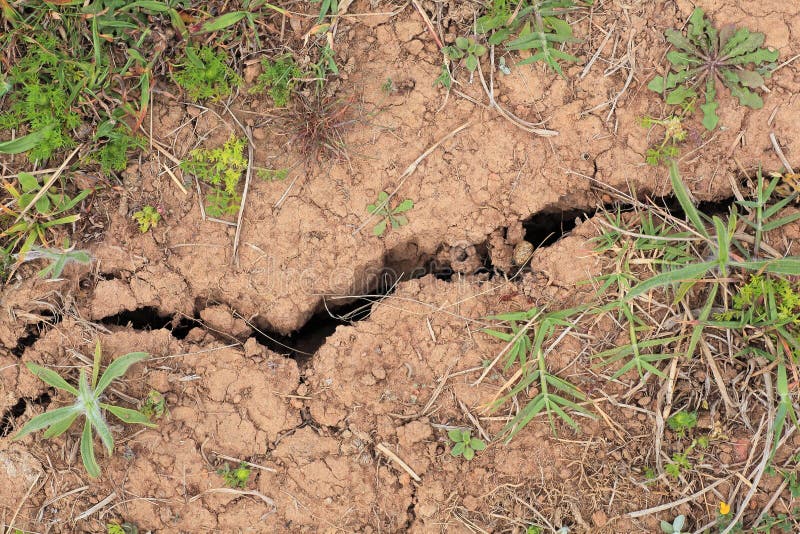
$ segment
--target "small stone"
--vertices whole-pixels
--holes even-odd
[[[376,379],[380,380],[384,380],[386,377],[386,371],[381,367],[376,366],[372,368],[372,374]]]

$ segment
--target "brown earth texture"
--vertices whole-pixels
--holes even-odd
[[[148,146],[86,209],[71,238],[94,258],[90,266],[69,266],[60,280],[41,280],[38,263],[20,265],[0,294],[0,532],[105,532],[111,522],[136,524],[139,532],[409,532],[620,533],[661,532],[660,521],[686,515],[686,532],[719,532],[720,505],[732,507],[745,533],[762,516],[787,518],[771,532],[797,532],[799,434],[789,420],[770,473],[761,464],[770,413],[758,393],[736,387],[743,380],[762,388],[765,374],[732,358],[715,366],[737,407],[729,410],[703,357],[660,363],[666,378],[628,373],[612,379],[616,367],[598,367],[591,354],[625,342],[628,327],[611,317],[559,327],[546,357],[548,369],[580,388],[586,413],[568,411],[578,428],[541,414],[506,441],[505,425],[537,391],[532,385],[494,411],[486,407],[505,393],[517,368],[491,364],[507,343],[485,333],[493,315],[541,307],[552,311],[589,301],[597,287],[581,282],[613,271],[612,261],[591,240],[605,229],[599,209],[615,205],[619,191],[642,200],[672,195],[668,168],[644,163],[658,132],[641,126],[641,117],[664,117],[666,105],[646,84],[667,67],[665,29],[683,28],[694,7],[702,7],[718,26],[731,23],[761,32],[785,63],[768,78],[763,109],[742,108],[726,90],[720,95],[720,128],[707,133],[694,114],[677,166],[697,202],[729,204],[736,193],[747,195],[757,167],[778,171],[788,162],[800,166],[800,97],[800,3],[779,1],[601,0],[566,17],[580,41],[569,48],[580,61],[563,63],[563,77],[537,63],[517,66],[524,55],[495,48],[511,69],[505,75],[484,56],[475,74],[454,61],[451,90],[433,84],[443,65],[437,38],[449,45],[472,24],[479,1],[339,1],[340,15],[331,38],[340,72],[326,87],[331,99],[346,103],[345,157],[306,160],[267,96],[248,94],[259,63],[242,63],[244,86],[227,102],[189,103],[169,81],[159,81],[144,128],[161,150]],[[90,363],[98,339],[104,363],[136,350],[150,354],[104,393],[111,403],[136,409],[152,389],[162,394],[168,410],[152,429],[108,420],[116,440],[113,456],[96,445],[102,476],[92,480],[82,465],[78,425],[53,440],[34,433],[17,442],[10,439],[31,417],[71,402],[68,394],[45,384],[24,367],[29,361],[58,371],[72,382]],[[175,165],[194,148],[217,146],[245,129],[251,133],[253,166],[291,168],[287,181],[251,180],[240,227],[207,219],[194,181]],[[694,435],[714,435],[703,454],[692,453],[692,469],[675,478],[663,471],[673,453],[686,449],[689,441],[664,425],[664,418],[681,408],[700,412]],[[376,236],[366,207],[383,190],[414,201],[406,224]],[[300,42],[314,23],[319,4],[294,2],[292,22],[275,26]],[[489,445],[469,461],[452,455],[451,429],[469,429]],[[795,222],[764,238],[782,253],[793,253],[800,225]],[[156,228],[141,234],[130,216],[143,205],[157,206],[163,218]],[[227,487],[218,469],[244,461],[252,471],[244,487]],[[514,263],[515,247],[525,239],[536,247],[525,268]],[[25,168],[22,156],[2,156],[7,175]],[[796,365],[790,372],[790,401],[798,407]]]

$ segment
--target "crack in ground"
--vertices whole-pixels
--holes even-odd
[[[43,406],[45,410],[51,401],[50,392],[45,392],[34,398],[28,398],[22,397],[12,406],[6,410],[0,418],[0,437],[7,437],[11,432],[14,427],[15,420],[24,414],[28,405],[38,405]]]
[[[310,364],[312,358],[339,326],[351,325],[370,316],[374,304],[391,295],[400,281],[413,280],[429,275],[448,282],[457,274],[471,276],[482,275],[489,279],[506,274],[492,264],[488,238],[481,243],[471,245],[480,260],[480,266],[472,272],[464,273],[454,270],[451,261],[443,261],[443,252],[449,252],[453,261],[464,261],[458,254],[465,251],[464,247],[450,247],[441,244],[435,253],[416,254],[416,244],[408,243],[384,254],[382,269],[369,281],[370,287],[365,296],[354,296],[342,304],[332,305],[330,301],[324,299],[318,308],[300,328],[289,334],[283,334],[272,329],[263,321],[255,325],[248,322],[254,332],[246,337],[254,337],[258,343],[276,353],[296,361],[302,373]],[[566,200],[553,207],[547,207],[524,220],[525,240],[534,245],[534,250],[551,246],[568,235],[580,222],[607,211],[631,211],[633,206],[620,203],[607,204],[592,208],[579,208],[563,209],[556,206],[567,204]],[[185,339],[191,329],[199,327],[226,343],[234,338],[242,343],[246,340],[206,327],[199,316],[203,306],[198,300],[193,318],[180,314],[162,314],[155,306],[147,306],[105,317],[98,322],[108,326],[128,327],[138,330],[154,330],[168,328],[176,339]],[[734,199],[731,197],[717,201],[699,203],[698,208],[701,212],[714,214],[727,211]],[[681,217],[683,212],[676,198],[671,195],[652,199],[653,204],[662,207],[676,217]],[[23,350],[39,337],[32,333],[20,341]],[[230,306],[222,301],[205,305],[227,305],[234,311],[236,306]]]

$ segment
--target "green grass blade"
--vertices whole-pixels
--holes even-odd
[[[49,128],[45,128],[31,133],[13,140],[0,142],[0,153],[7,154],[17,154],[31,150],[41,143],[45,135],[49,130]]]
[[[150,354],[142,352],[136,352],[127,354],[116,359],[108,366],[98,382],[95,392],[97,398],[108,386],[113,380],[125,374],[130,366],[148,358]]]
[[[101,472],[95,456],[94,447],[91,429],[91,424],[88,419],[86,419],[81,437],[80,448],[81,455],[83,462],[85,468],[90,477],[95,478],[99,477]]]
[[[157,428],[157,425],[151,422],[145,415],[138,411],[108,404],[101,404],[102,408],[109,411],[119,419],[126,423],[133,424],[139,424],[153,428]]]
[[[692,264],[682,268],[660,274],[650,278],[638,284],[631,289],[625,297],[624,301],[629,301],[655,288],[674,283],[678,283],[702,278],[708,271],[717,266],[717,262],[702,262],[700,263]]]
[[[46,412],[35,417],[28,422],[23,427],[11,440],[14,441],[21,439],[31,433],[53,425],[56,425],[71,417],[80,410],[74,405],[59,408]]]
[[[687,218],[692,224],[696,231],[705,238],[710,238],[702,218],[699,212],[693,203],[685,186],[681,178],[675,161],[670,161],[670,178],[673,190]]]
[[[26,362],[26,367],[39,378],[50,386],[66,391],[77,397],[78,395],[78,390],[73,386],[68,383],[59,375],[56,372],[31,362]]]

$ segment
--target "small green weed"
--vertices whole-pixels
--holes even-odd
[[[162,218],[157,208],[147,205],[134,213],[132,217],[137,223],[141,233],[146,233],[151,229],[157,227]]]
[[[297,65],[291,54],[286,54],[271,61],[267,58],[263,58],[261,62],[262,68],[262,72],[256,80],[254,87],[250,89],[250,93],[256,94],[268,91],[276,107],[285,107],[299,79],[303,77],[303,73]]]
[[[166,405],[166,400],[160,392],[156,390],[150,390],[140,409],[141,413],[149,420],[156,420],[161,418],[169,412]]]
[[[448,63],[444,62],[442,65],[440,74],[439,75],[434,82],[433,86],[440,85],[449,90],[452,86],[452,77],[449,68]]]
[[[138,534],[139,531],[137,526],[135,524],[127,522],[119,523],[114,522],[106,524],[106,534]]]
[[[697,412],[689,412],[681,410],[682,411],[677,412],[667,419],[667,423],[670,429],[674,431],[681,438],[685,437],[687,431],[696,427],[697,423]]]
[[[94,362],[90,381],[85,369],[81,369],[78,388],[71,385],[56,372],[33,363],[26,362],[27,368],[47,384],[74,396],[76,401],[72,405],[54,409],[32,418],[12,439],[18,440],[35,431],[46,429],[43,435],[44,439],[54,438],[66,432],[81,414],[85,419],[80,444],[80,451],[84,466],[88,474],[94,478],[99,477],[101,472],[96,460],[92,433],[97,433],[109,454],[113,454],[114,439],[101,411],[106,410],[125,423],[156,427],[139,411],[101,402],[100,398],[103,393],[114,380],[124,375],[130,366],[147,359],[149,355],[142,352],[129,353],[116,359],[108,366],[103,374],[99,376],[102,355],[99,341],[95,344]]]
[[[71,263],[87,264],[91,263],[92,258],[88,251],[84,250],[74,250],[74,246],[63,249],[53,248],[45,248],[33,245],[20,262],[26,262],[41,259],[49,260],[49,264],[38,273],[41,278],[58,279],[67,265]]]
[[[470,72],[477,70],[479,58],[486,54],[487,50],[485,46],[478,44],[473,38],[457,37],[454,45],[447,46],[442,50],[448,58],[452,60],[457,60],[465,58],[465,65]]]
[[[782,513],[774,515],[767,515],[763,517],[760,523],[753,528],[753,532],[757,534],[759,533],[772,534],[779,532],[787,533],[798,532],[797,528],[800,526],[800,507],[795,507],[790,514]]]
[[[381,85],[381,90],[386,96],[390,95],[396,90],[395,87],[393,80],[391,78],[387,78],[385,82]]]
[[[338,0],[311,0],[312,3],[316,4],[320,4],[320,10],[317,21],[322,22],[326,17],[331,16],[338,14],[339,7],[338,6]]]
[[[471,437],[471,430],[452,429],[448,431],[448,437],[454,443],[450,452],[453,457],[457,457],[461,456],[468,461],[474,458],[476,452],[486,449],[486,443],[479,438]]]
[[[683,531],[686,521],[686,517],[683,515],[677,515],[671,523],[663,520],[660,523],[661,531],[666,534],[684,534],[689,531]]]
[[[197,101],[207,99],[217,100],[230,94],[235,87],[241,85],[242,79],[228,64],[228,58],[225,52],[208,46],[195,47],[190,45],[185,48],[185,62],[178,65],[172,77],[178,85],[185,89],[190,98]]]
[[[224,483],[227,487],[234,488],[246,488],[252,470],[242,461],[238,467],[231,469],[227,461],[221,468],[217,470],[217,473],[223,477]]]
[[[393,208],[390,208],[388,203],[389,195],[384,190],[379,194],[376,202],[367,205],[367,211],[372,215],[376,215],[383,218],[373,229],[374,236],[381,236],[390,225],[394,230],[408,223],[407,217],[401,214],[408,211],[413,208],[413,200],[406,199]]]
[[[564,15],[594,4],[589,0],[493,0],[489,5],[487,13],[477,20],[476,27],[477,34],[490,34],[487,42],[491,45],[504,45],[506,49],[531,51],[531,55],[517,64],[522,65],[541,61],[558,73],[564,75],[559,61],[578,62],[578,58],[557,48],[562,44],[580,42],[573,35],[571,26],[563,19]]]
[[[122,171],[127,168],[129,161],[128,157],[131,152],[137,149],[143,149],[145,145],[144,140],[140,137],[131,134],[129,127],[123,122],[110,121],[99,126],[95,135],[96,142],[101,143],[97,151],[90,156],[90,160],[98,163],[102,171],[107,174],[113,171]]]
[[[647,151],[645,161],[650,165],[655,166],[673,159],[677,159],[680,153],[679,145],[687,139],[687,131],[684,129],[682,116],[678,115],[673,115],[665,119],[657,119],[650,117],[644,117],[641,121],[642,126],[649,128],[656,126],[661,126],[664,130],[663,138],[659,145],[651,146]]]
[[[29,173],[20,173],[18,177],[19,189],[8,183],[3,184],[6,190],[16,202],[18,209],[6,208],[5,214],[12,222],[0,235],[3,242],[3,251],[8,256],[16,251],[23,258],[37,241],[48,247],[48,234],[58,227],[76,222],[81,217],[77,214],[66,215],[90,194],[92,190],[83,190],[72,198],[64,193],[52,192],[52,187],[42,194],[44,183],[40,182],[39,178]],[[38,197],[34,205],[30,204]]]
[[[287,178],[289,173],[289,169],[285,168],[281,169],[276,169],[258,168],[256,171],[256,175],[259,179],[270,182],[277,181],[282,181]]]
[[[188,159],[183,161],[180,166],[183,171],[191,174],[211,186],[211,190],[206,197],[206,212],[213,217],[228,216],[235,215],[238,211],[241,198],[237,192],[237,188],[243,172],[247,167],[248,161],[244,154],[246,139],[233,136],[221,147],[212,149],[195,149],[191,151]]]
[[[686,35],[672,29],[665,31],[666,38],[677,50],[670,51],[667,55],[671,70],[666,77],[657,76],[648,84],[648,88],[665,96],[666,104],[681,105],[704,96],[704,103],[699,106],[703,112],[703,125],[709,130],[715,129],[718,123],[717,80],[729,89],[732,95],[738,98],[741,105],[756,109],[763,108],[763,100],[753,89],[764,87],[764,78],[769,76],[778,56],[778,51],[761,48],[765,38],[763,33],[750,32],[747,28],[736,29],[732,24],[717,30],[701,9],[696,7],[689,19]],[[744,69],[745,65],[753,65],[753,70]]]

